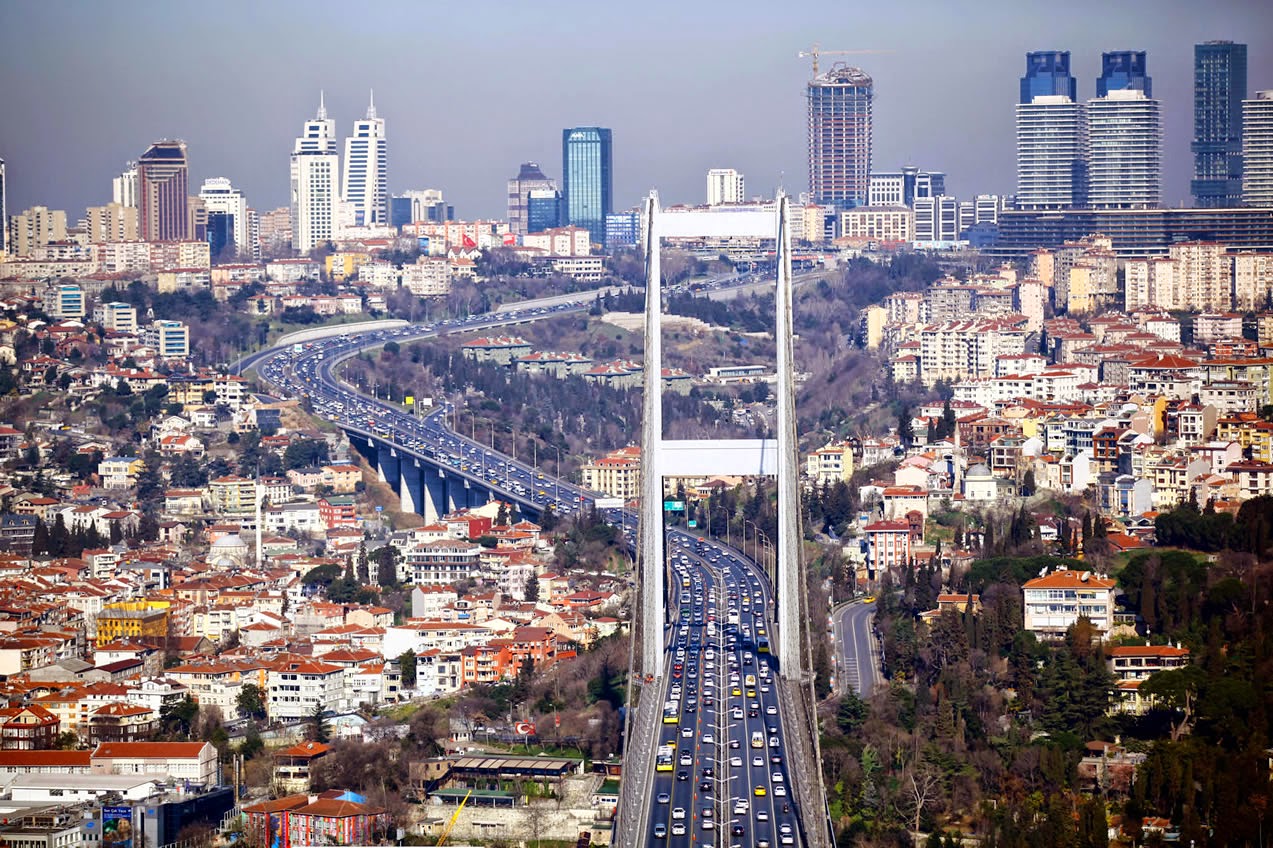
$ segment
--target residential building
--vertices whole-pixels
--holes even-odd
[[[187,240],[192,237],[187,183],[188,178],[187,145],[183,142],[163,140],[155,143],[142,154],[137,163],[137,196],[139,212],[139,233],[142,240],[150,242]]]
[[[170,320],[155,320],[147,329],[145,335],[145,344],[153,349],[159,357],[164,359],[185,358],[190,355],[189,327],[182,322]]]
[[[1264,208],[1273,207],[1273,90],[1257,91],[1253,99],[1244,100],[1242,105],[1243,123],[1243,136],[1242,145],[1243,155],[1242,200],[1245,205]]]
[[[604,492],[610,496],[629,500],[639,496],[641,472],[640,451],[638,447],[622,448],[589,463],[582,468],[584,487],[597,491]]]
[[[122,302],[111,302],[99,305],[94,311],[94,320],[102,324],[106,331],[120,333],[135,333],[138,329],[136,308],[130,304]]]
[[[352,207],[352,225],[358,227],[388,226],[387,145],[384,120],[378,117],[373,93],[364,119],[355,121],[352,135],[346,138],[345,143],[341,200]]]
[[[1114,602],[1116,581],[1087,571],[1059,570],[1028,581],[1023,585],[1024,629],[1043,639],[1059,639],[1064,637],[1068,629],[1082,617],[1087,618],[1101,634],[1107,633],[1113,624]]]
[[[9,750],[44,750],[56,748],[60,729],[60,720],[53,714],[39,705],[30,704],[25,706],[14,706],[0,709],[0,749]]]
[[[841,237],[851,239],[863,239],[875,241],[908,243],[916,240],[915,231],[915,213],[912,209],[902,206],[878,206],[874,204],[843,211],[838,216]]]
[[[281,792],[309,792],[313,764],[328,753],[330,746],[324,743],[312,741],[304,741],[274,753],[274,783]]]
[[[1191,149],[1194,159],[1194,170],[1191,188],[1195,207],[1228,208],[1242,203],[1243,149],[1243,127],[1242,104],[1247,92],[1247,45],[1224,41],[1208,41],[1194,46],[1194,134]]]
[[[745,201],[744,175],[731,168],[710,169],[707,173],[707,206],[713,206],[741,203]]]
[[[348,707],[344,684],[344,670],[341,666],[307,658],[280,660],[267,671],[265,688],[268,714],[271,721],[311,717],[320,708],[337,713],[344,712]]]
[[[847,442],[838,445],[829,444],[810,453],[806,461],[806,474],[815,485],[826,486],[839,482],[847,482],[852,476],[854,469],[854,458],[851,445]]]
[[[875,521],[862,529],[866,537],[866,560],[870,573],[877,578],[885,571],[899,569],[909,564],[911,555],[912,529],[911,523],[905,519]]]
[[[138,209],[134,206],[127,206],[117,203],[111,203],[104,206],[87,208],[86,217],[87,228],[86,239],[92,243],[134,242],[139,240],[139,226]]]
[[[145,742],[135,741],[101,743],[91,753],[91,772],[97,774],[142,775],[159,775],[186,785],[210,788],[218,783],[220,778],[217,749],[209,742]]]
[[[210,481],[208,485],[209,501],[213,511],[223,513],[241,514],[255,511],[257,496],[257,487],[254,480],[233,475],[228,475]]]
[[[290,178],[291,194],[290,217],[292,250],[304,254],[333,237],[336,218],[336,209],[340,194],[340,160],[336,149],[335,122],[328,117],[322,95],[315,120],[305,122],[301,136],[296,139],[290,161],[291,174]]]
[[[528,162],[521,164],[518,175],[508,180],[507,197],[507,215],[511,232],[520,235],[540,231],[532,225],[531,207],[534,200],[551,201],[552,207],[551,222],[542,228],[560,226],[559,195],[557,182],[543,173],[538,163]],[[546,214],[542,206],[538,211],[538,223],[543,224]]]
[[[1145,90],[1133,88],[1110,89],[1106,95],[1088,101],[1086,108],[1087,136],[1087,204],[1094,209],[1151,209],[1160,206],[1161,138],[1161,122],[1158,101],[1148,97],[1147,77]]]
[[[10,219],[4,219],[0,224],[9,228],[5,243],[8,248],[8,254],[17,257],[30,257],[39,249],[56,242],[61,242],[67,240],[67,222],[65,210],[52,210],[42,206],[35,206],[27,209]]]
[[[1017,191],[1016,196],[1017,208],[1022,210],[1051,211],[1085,206],[1087,202],[1087,127],[1085,107],[1067,95],[1035,95],[1030,101],[1016,104]]]
[[[810,194],[815,203],[845,208],[867,204],[871,168],[873,79],[861,69],[837,62],[830,70],[811,79],[807,85],[808,111],[808,143]]]
[[[594,243],[604,243],[606,218],[612,211],[612,130],[600,127],[576,127],[563,130],[562,136],[563,178],[563,200],[565,224],[587,228]]]

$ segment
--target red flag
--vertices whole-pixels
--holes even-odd
[[[477,248],[477,243],[473,239],[466,235],[463,235],[463,248]]]

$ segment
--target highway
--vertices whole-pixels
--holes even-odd
[[[801,837],[786,755],[779,690],[768,641],[772,632],[772,594],[753,563],[721,545],[674,529],[669,535],[673,620],[669,648],[671,667],[664,683],[662,731],[659,736],[655,776],[648,812],[647,842],[665,842],[671,846],[742,845],[796,845]]]
[[[841,692],[846,691],[846,687],[852,687],[862,699],[871,697],[876,685],[882,681],[875,649],[875,640],[873,629],[874,605],[855,600],[836,609],[831,613],[831,625],[834,638],[837,688]]]

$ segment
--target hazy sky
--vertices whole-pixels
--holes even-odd
[[[874,171],[909,164],[945,172],[951,194],[1010,193],[1015,189],[1013,110],[1026,50],[1068,49],[1082,100],[1094,96],[1102,50],[1144,49],[1164,118],[1164,202],[1187,201],[1192,127],[1192,45],[1199,40],[1230,39],[1249,44],[1249,89],[1273,88],[1273,3],[1268,0],[1066,0],[939,0],[754,2],[747,0],[476,2],[289,2],[72,2],[0,0],[0,158],[7,160],[10,215],[34,203],[67,210],[72,221],[110,197],[110,179],[157,138],[179,137],[189,142],[192,195],[206,176],[227,176],[262,212],[287,203],[288,154],[304,120],[313,116],[321,87],[342,139],[366,108],[369,88],[388,127],[390,191],[439,187],[461,217],[505,215],[505,183],[522,161],[537,160],[549,176],[560,178],[560,131],[565,126],[597,124],[614,130],[615,206],[624,209],[653,187],[669,202],[703,202],[705,170],[732,166],[746,174],[748,194],[769,194],[779,183],[794,194],[807,189],[804,86],[811,67],[795,53],[818,41],[826,49],[877,49],[890,52],[849,58],[875,77]]]

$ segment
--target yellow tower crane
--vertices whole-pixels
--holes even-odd
[[[473,791],[469,790],[456,809],[450,820],[437,841],[436,846],[442,846],[457,822],[462,810],[467,802]]]
[[[877,55],[893,53],[889,50],[868,49],[854,50],[822,50],[816,42],[808,51],[799,51],[798,58],[812,58],[812,69],[813,77],[817,77],[819,73],[819,56],[825,56]]]

